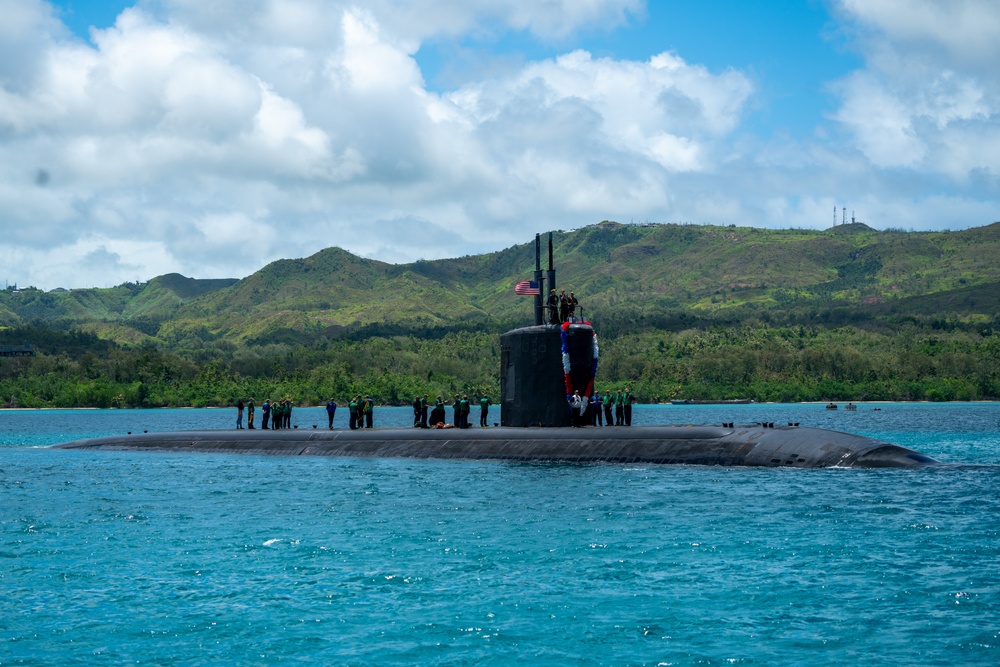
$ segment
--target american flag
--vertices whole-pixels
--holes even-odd
[[[540,295],[539,283],[535,281],[524,280],[517,283],[514,290],[517,295],[526,295],[535,296]]]

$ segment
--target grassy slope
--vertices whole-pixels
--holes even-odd
[[[992,259],[1000,250],[1000,223],[958,232],[878,232],[858,223],[822,231],[678,225],[625,225],[606,221],[576,231],[553,233],[559,287],[577,292],[589,317],[624,310],[647,314],[674,308],[702,313],[749,304],[759,309],[844,306],[869,309],[875,314],[913,312],[992,316],[996,311],[1000,269]],[[60,293],[0,293],[0,326],[35,321],[82,323],[100,335],[135,343],[152,337],[169,342],[224,339],[237,343],[299,342],[367,325],[394,325],[416,329],[524,321],[531,300],[513,294],[513,283],[531,277],[535,262],[533,242],[484,255],[395,265],[359,258],[339,248],[328,248],[306,258],[276,261],[243,280],[198,281],[174,274],[155,278],[145,285]]]

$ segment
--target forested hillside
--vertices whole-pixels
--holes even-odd
[[[627,225],[607,221],[577,231],[553,233],[559,287],[575,291],[602,341],[598,388],[631,384],[643,400],[686,398],[751,398],[762,400],[978,399],[999,396],[997,318],[1000,295],[1000,224],[956,232],[876,231],[858,223],[820,231],[678,225]],[[498,398],[499,332],[531,323],[531,299],[513,294],[513,283],[531,276],[534,266],[534,241],[491,254],[395,265],[360,258],[333,247],[307,258],[276,261],[244,279],[196,280],[173,274],[113,288],[49,292],[27,289],[0,292],[0,345],[18,345],[29,339],[39,354],[34,358],[0,359],[0,404],[24,406],[225,405],[242,395],[288,395],[303,404],[370,391],[383,402],[406,403],[414,393],[486,392]]]

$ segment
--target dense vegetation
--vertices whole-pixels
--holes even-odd
[[[1000,298],[1000,270],[990,259],[1000,247],[1000,225],[950,233],[877,232],[857,224],[824,232],[667,225],[634,226],[604,223],[555,237],[560,284],[576,290],[601,339],[598,389],[630,385],[641,400],[750,398],[758,401],[893,400],[973,400],[1000,397],[1000,329],[996,315]],[[513,296],[512,283],[529,275],[534,263],[533,244],[481,256],[395,266],[364,260],[333,247],[304,260],[281,260],[242,280],[198,281],[175,275],[104,289],[45,292],[29,289],[0,293],[0,346],[17,346],[27,339],[39,353],[33,358],[0,358],[0,405],[34,407],[230,405],[239,397],[289,397],[301,405],[368,392],[381,403],[406,404],[417,394],[485,393],[498,400],[499,333],[530,322],[530,299]]]

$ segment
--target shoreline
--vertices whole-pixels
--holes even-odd
[[[659,406],[682,408],[693,407],[702,408],[712,406],[726,406],[799,405],[806,406],[810,405],[825,406],[831,403],[838,405],[852,403],[857,406],[866,405],[915,404],[939,404],[943,405],[966,404],[994,404],[1000,402],[1000,399],[993,400],[981,399],[972,401],[933,401],[923,400],[901,401],[806,401],[789,403],[771,402],[738,403],[718,402],[675,404],[669,402],[647,403],[638,403],[634,405]],[[0,412],[74,410],[131,410],[144,411],[167,410],[236,410],[235,406],[161,406],[157,407],[110,407],[106,408],[94,407],[0,407]],[[396,408],[405,408],[409,405],[376,405],[375,409]],[[323,408],[323,405],[297,405],[296,409]],[[338,404],[338,410],[344,407]]]

